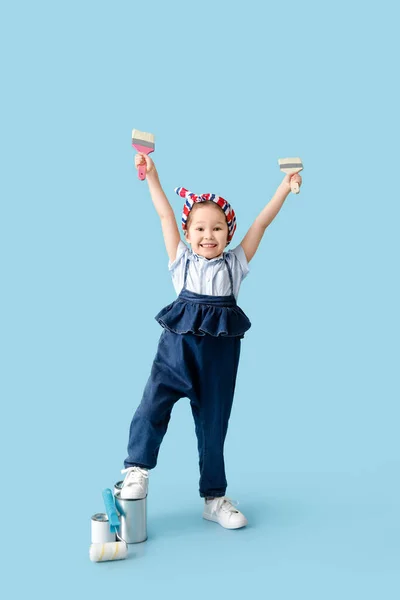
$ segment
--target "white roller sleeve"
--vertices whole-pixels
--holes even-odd
[[[99,562],[117,560],[125,559],[128,554],[128,550],[127,545],[123,542],[108,542],[110,543],[98,544],[91,544],[89,552],[90,560],[93,562]]]

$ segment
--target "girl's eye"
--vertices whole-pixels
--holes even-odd
[[[216,227],[215,230],[217,230],[217,231],[221,230],[221,227]]]

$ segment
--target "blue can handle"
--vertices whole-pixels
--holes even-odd
[[[110,489],[106,487],[102,493],[106,511],[109,521],[110,527],[110,531],[112,532],[119,528],[120,524],[114,501],[113,495]]]

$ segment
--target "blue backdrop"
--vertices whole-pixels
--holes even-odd
[[[398,15],[395,1],[318,3],[210,2],[38,2],[10,3],[2,9],[1,214],[1,305],[3,547],[8,551],[3,585],[12,582],[15,599],[38,594],[43,598],[132,596],[194,598],[259,594],[275,599],[399,598],[399,428],[398,143]],[[148,542],[129,549],[129,560],[99,564],[89,562],[90,515],[103,510],[101,491],[120,479],[131,417],[140,400],[161,331],[153,316],[175,297],[158,219],[145,182],[138,181],[131,144],[132,128],[156,134],[155,160],[165,192],[180,220],[181,202],[173,191],[176,186],[223,195],[234,205],[238,221],[234,242],[239,243],[282,179],[277,158],[300,155],[304,163],[302,193],[290,196],[264,236],[238,300],[254,325],[244,339],[235,401],[226,446],[228,496],[238,500],[250,523],[243,531],[228,531],[201,518],[195,433],[188,401],[182,400],[174,410],[157,469],[150,474]]]

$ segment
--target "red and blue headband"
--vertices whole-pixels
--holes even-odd
[[[236,229],[236,218],[234,210],[228,202],[223,198],[214,194],[206,193],[207,194],[196,195],[183,187],[179,187],[174,190],[180,197],[185,198],[185,202],[182,213],[182,228],[185,232],[187,228],[187,218],[195,203],[207,201],[213,201],[222,209],[225,215],[228,227],[228,236],[227,241],[230,242]]]

